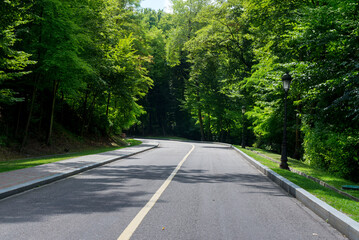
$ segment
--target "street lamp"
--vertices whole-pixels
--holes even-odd
[[[287,99],[288,93],[292,79],[291,75],[289,73],[285,73],[282,77],[283,86],[285,93],[285,99],[284,104],[285,102],[284,111],[284,118],[283,135],[282,150],[280,167],[282,169],[290,170],[287,162],[288,161],[287,156],[287,135],[286,131],[287,125]]]
[[[242,106],[243,121],[242,132],[242,145],[241,143],[242,148],[245,148],[246,145],[245,140],[245,114],[246,110],[245,106]]]

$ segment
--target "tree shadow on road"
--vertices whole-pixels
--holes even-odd
[[[0,223],[32,222],[41,221],[54,215],[77,214],[87,214],[111,212],[119,212],[129,208],[142,208],[172,172],[177,165],[140,165],[118,166],[106,165],[104,166],[84,173],[28,192],[24,194],[0,201]],[[177,183],[186,184],[197,184],[201,183],[210,184],[228,184],[243,185],[248,193],[263,193],[278,196],[283,196],[280,190],[265,177],[257,174],[245,174],[241,173],[235,174],[210,174],[204,170],[198,169],[191,170],[181,169],[173,180],[173,184]],[[129,160],[137,159],[133,157]],[[164,202],[160,198],[159,202]]]

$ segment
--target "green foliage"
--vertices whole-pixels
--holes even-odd
[[[359,123],[359,34],[358,22],[359,4],[356,0],[285,1],[269,0],[173,0],[173,13],[139,8],[139,0],[55,0],[21,1],[0,1],[0,112],[0,125],[8,139],[24,136],[24,144],[28,134],[43,135],[45,131],[50,139],[53,122],[60,122],[80,135],[89,134],[103,135],[117,133],[127,130],[137,134],[176,135],[189,138],[237,142],[243,139],[249,145],[253,144],[279,153],[282,140],[284,97],[281,81],[282,74],[289,72],[294,79],[288,94],[288,153],[298,159],[303,157],[314,165],[354,179],[358,164],[357,156]]]
[[[8,142],[7,136],[1,135],[0,136],[0,147],[3,147],[7,145],[7,140]]]
[[[229,141],[232,132],[232,136],[238,137],[240,131],[238,127],[242,128],[244,119],[242,114],[237,112],[245,103],[245,98],[248,105],[250,101],[245,92],[238,87],[244,76],[248,76],[252,62],[250,57],[251,53],[250,43],[245,37],[246,25],[241,25],[240,19],[242,12],[238,1],[219,4],[212,3],[202,9],[196,14],[194,19],[188,19],[198,30],[193,33],[189,33],[184,36],[185,41],[183,51],[187,53],[188,62],[191,64],[189,77],[185,84],[185,99],[183,106],[197,122],[200,127],[201,139],[212,139],[224,141]]]
[[[305,134],[304,145],[306,151],[304,157],[306,161],[313,166],[327,170],[341,177],[349,178],[357,182],[359,181],[358,173],[359,169],[359,161],[358,157],[359,151],[359,136],[357,132],[354,132],[350,129],[343,132],[337,132],[322,125],[318,125],[313,128],[309,128],[308,126],[302,127]]]
[[[17,36],[16,32],[21,31],[24,26],[29,20],[25,10],[28,6],[20,1],[0,1],[0,13],[1,17],[0,24],[0,96],[0,103],[10,104],[24,99],[20,97],[16,97],[17,92],[7,86],[11,81],[15,81],[21,77],[29,73],[29,71],[25,69],[27,66],[35,63],[36,62],[30,59],[31,54],[21,50],[16,45],[21,39]]]
[[[4,111],[9,112],[0,121],[1,127],[8,128],[7,135],[24,135],[23,146],[29,133],[41,132],[40,136],[47,132],[47,142],[50,143],[52,129],[54,122],[61,122],[77,133],[82,135],[87,133],[101,135],[119,133],[139,122],[139,117],[145,113],[139,102],[147,93],[153,82],[149,77],[147,68],[151,60],[141,19],[137,10],[139,6],[139,0],[116,1],[112,0],[64,0],[43,0],[39,1],[1,1],[2,18],[0,24],[1,37],[0,44],[0,103],[1,117]],[[67,120],[66,114],[72,117],[72,121]],[[16,103],[25,100],[24,104]]]
[[[352,134],[358,131],[358,92],[358,17],[359,5],[355,0],[337,1],[294,1],[280,2],[273,0],[250,0],[213,1],[201,8],[195,8],[202,1],[174,1],[174,28],[169,33],[167,43],[167,60],[171,66],[180,66],[186,61],[188,74],[184,79],[184,97],[181,102],[182,106],[198,124],[202,138],[223,139],[221,135],[225,133],[237,139],[247,119],[247,125],[254,134],[256,146],[281,152],[284,99],[281,77],[285,72],[290,72],[294,80],[288,96],[288,141],[289,153],[299,158],[303,151],[301,145],[303,143],[305,158],[315,159],[312,164],[321,164],[332,172],[354,178],[353,174],[348,172],[350,168],[357,169],[356,153],[356,137]],[[245,116],[239,111],[243,105],[247,110]],[[302,128],[304,120],[307,126]]]

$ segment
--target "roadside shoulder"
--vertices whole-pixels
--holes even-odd
[[[74,158],[52,163],[40,165],[39,166],[0,173],[0,179],[3,179],[0,183],[0,199],[1,199],[26,191],[37,187],[51,183],[68,177],[106,164],[150,150],[158,147],[159,143],[154,141],[146,141],[145,143],[135,146],[107,152],[79,157]]]
[[[232,145],[232,148],[238,152],[242,157],[277,184],[287,192],[296,198],[300,201],[306,206],[330,224],[339,231],[350,239],[355,240],[359,240],[359,223],[350,218],[308,192],[277,173],[265,166],[246,154],[242,151]]]

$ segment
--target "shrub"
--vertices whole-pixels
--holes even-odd
[[[0,135],[0,147],[8,146],[7,145],[7,140],[8,140],[6,136],[2,135]]]
[[[304,140],[304,147],[305,151],[304,156],[305,161],[311,165],[328,171],[338,176],[343,177],[358,182],[359,180],[359,134],[352,129],[348,129],[342,132],[338,132],[322,125],[318,125],[311,128],[307,125],[304,125],[303,130],[305,135]]]

